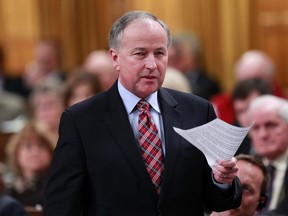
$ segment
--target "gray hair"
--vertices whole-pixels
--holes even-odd
[[[242,54],[242,55],[236,63],[235,62],[234,69],[236,70],[234,70],[236,74],[241,74],[244,69],[242,67],[249,64],[250,66],[253,62],[253,65],[249,67],[253,67],[259,70],[261,70],[265,77],[268,80],[272,78],[276,71],[274,62],[271,58],[271,57],[266,54],[265,52],[258,50],[249,50]]]
[[[250,113],[253,110],[255,110],[264,106],[270,106],[272,110],[273,109],[277,111],[279,116],[288,124],[288,102],[286,99],[280,98],[276,96],[272,95],[263,95],[256,98],[250,103],[248,112]]]
[[[195,32],[189,31],[190,32],[186,31],[174,35],[174,36],[172,41],[176,47],[179,46],[183,45],[186,47],[188,47],[191,54],[199,59],[201,57],[202,51],[201,39],[199,37]]]
[[[138,19],[149,19],[153,20],[161,25],[166,32],[168,41],[167,46],[168,47],[170,46],[171,42],[171,38],[170,31],[167,25],[162,21],[152,14],[148,12],[142,11],[131,11],[126,13],[115,22],[112,27],[110,32],[109,39],[109,47],[118,50],[121,48],[121,41],[123,32],[126,27],[134,21]]]

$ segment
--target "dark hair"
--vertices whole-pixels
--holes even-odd
[[[121,46],[121,40],[122,34],[125,28],[134,21],[138,19],[149,19],[153,20],[161,25],[166,32],[167,36],[168,42],[167,46],[169,47],[171,43],[171,38],[170,31],[167,25],[162,21],[152,14],[148,12],[142,11],[131,11],[126,13],[117,20],[112,26],[109,37],[109,47],[112,48],[119,50]]]
[[[257,92],[260,94],[258,95],[270,94],[272,93],[271,88],[267,81],[258,78],[254,78],[252,79],[244,80],[239,82],[236,84],[232,93],[232,96],[233,100],[238,99],[245,99],[253,92]]]
[[[239,160],[246,161],[252,164],[257,167],[262,171],[263,175],[263,180],[261,186],[261,196],[265,196],[267,191],[268,184],[269,178],[268,172],[265,166],[262,161],[261,157],[254,155],[238,154],[240,155],[235,156],[235,157],[239,162]]]
[[[73,89],[77,86],[81,84],[83,84],[91,86],[93,93],[96,94],[102,91],[101,84],[99,79],[97,75],[86,71],[87,70],[80,69],[76,69],[69,77],[64,84],[62,91],[63,97],[64,102],[67,107],[70,96],[71,97]]]

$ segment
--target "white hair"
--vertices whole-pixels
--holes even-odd
[[[275,65],[273,61],[267,54],[262,51],[258,50],[249,50],[243,54],[235,64],[235,68],[234,68],[236,80],[243,80],[253,78],[263,78],[267,80],[271,80],[273,77],[275,73]]]
[[[272,95],[263,95],[256,98],[250,103],[248,113],[250,113],[255,110],[260,109],[265,106],[267,108],[277,111],[278,115],[288,124],[288,100]]]
[[[187,78],[186,77],[182,72],[174,68],[170,67],[168,67],[166,71],[164,82],[163,81],[162,87],[164,87],[180,91],[188,93],[192,93],[192,89]]]

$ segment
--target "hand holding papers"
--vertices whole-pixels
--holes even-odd
[[[217,118],[209,123],[191,129],[185,130],[173,127],[176,132],[196,147],[201,151],[202,151],[206,158],[210,167],[213,168],[217,165],[217,161],[224,160],[230,160],[234,155],[251,127],[245,127],[247,128],[233,126]]]

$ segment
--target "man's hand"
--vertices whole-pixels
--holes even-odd
[[[225,160],[219,161],[215,168],[213,170],[213,175],[215,180],[220,183],[227,184],[232,182],[233,180],[237,175],[238,168],[236,166],[237,159],[234,157],[230,160]]]

